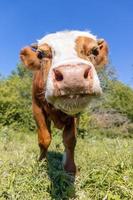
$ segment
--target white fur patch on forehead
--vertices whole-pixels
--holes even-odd
[[[39,46],[45,44],[43,43],[47,43],[52,49],[53,55],[52,64],[52,68],[56,67],[58,64],[59,63],[66,61],[68,62],[70,60],[75,59],[79,59],[79,58],[75,49],[75,43],[76,39],[80,36],[83,36],[91,38],[95,40],[96,40],[96,36],[92,35],[90,32],[84,31],[61,31],[63,32],[58,32],[46,35],[42,39],[38,40],[38,44]]]
[[[50,34],[47,35],[42,38],[43,39],[38,40],[38,44],[39,46],[45,43],[49,44],[49,45],[53,46],[54,42],[57,41],[65,40],[69,41],[67,40],[73,41],[71,40],[75,41],[77,37],[82,36],[88,37],[93,39],[96,40],[96,36],[87,31],[80,31],[74,30],[76,31],[63,31]]]

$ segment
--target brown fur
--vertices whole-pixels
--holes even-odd
[[[108,50],[107,43],[103,40],[104,41],[100,44],[98,44],[98,41],[96,41],[90,38],[86,37],[83,37],[81,36],[77,38],[76,43],[76,47],[75,47],[79,57],[80,57],[84,59],[88,60],[92,62],[96,69],[98,69],[102,67],[108,63],[108,57],[107,59],[108,54]],[[93,52],[91,52],[93,48],[94,48],[96,47],[98,51],[98,55],[96,56],[91,53]]]

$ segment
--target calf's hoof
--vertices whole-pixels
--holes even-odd
[[[46,155],[47,151],[43,146],[39,144],[40,148],[40,152],[39,161],[41,161],[46,158]]]
[[[76,165],[74,164],[70,165],[69,163],[68,165],[66,164],[64,165],[62,166],[64,166],[64,170],[69,174],[73,176],[75,176],[77,172],[76,167]]]
[[[38,160],[41,161],[45,159],[46,159],[46,152],[41,152]]]

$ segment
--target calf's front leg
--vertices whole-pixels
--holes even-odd
[[[76,173],[76,166],[74,160],[74,151],[76,143],[76,122],[75,118],[71,117],[66,124],[63,132],[63,142],[65,147],[65,151],[63,159],[63,163],[65,171],[66,171],[71,174],[75,175]]]
[[[50,124],[49,123],[51,122],[46,121],[46,117],[43,112],[41,108],[34,102],[33,103],[33,111],[34,117],[36,121],[38,129],[38,142],[40,149],[40,155],[39,160],[41,160],[45,158],[46,156],[47,150],[51,142]]]

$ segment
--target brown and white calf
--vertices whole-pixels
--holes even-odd
[[[64,168],[67,172],[75,174],[76,172],[76,168],[74,160],[74,150],[76,142],[76,123],[77,119],[76,115],[84,110],[92,99],[100,95],[102,91],[98,77],[97,70],[104,66],[107,62],[108,47],[106,42],[102,39],[98,39],[90,33],[85,31],[63,31],[65,32],[60,32],[49,34],[44,37],[35,44],[21,50],[20,57],[25,66],[33,71],[34,76],[33,79],[33,112],[38,128],[38,139],[40,150],[40,160],[46,157],[47,150],[51,141],[51,121],[53,121],[56,127],[63,130],[63,141],[65,148]]]

